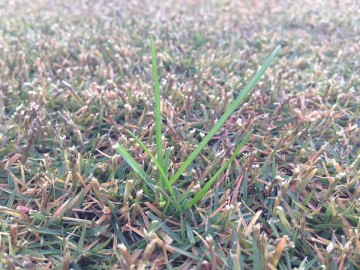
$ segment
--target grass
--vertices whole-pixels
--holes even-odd
[[[152,53],[152,65],[154,81],[155,97],[156,149],[157,147],[157,158],[154,157],[149,149],[134,134],[129,131],[128,132],[151,158],[159,170],[160,176],[160,180],[156,187],[166,188],[170,194],[168,202],[173,204],[178,213],[182,210],[188,211],[198,200],[204,197],[211,187],[213,183],[217,180],[222,172],[226,170],[248,140],[253,131],[248,131],[230,158],[226,162],[214,175],[203,188],[199,190],[195,197],[188,201],[181,207],[177,199],[174,191],[172,187],[184,172],[216,133],[224,124],[239,105],[250,93],[262,76],[280,50],[280,45],[275,49],[264,64],[254,76],[246,87],[242,91],[220,118],[206,136],[201,140],[199,144],[170,179],[166,176],[170,168],[164,167],[162,146],[163,144],[161,126],[160,91],[158,80],[158,76],[156,60],[156,51],[152,35],[150,34]],[[125,148],[117,144],[115,148],[121,156],[138,174],[153,191],[155,191],[154,184],[151,184],[151,176],[146,174],[146,172],[141,168],[141,164],[137,163],[130,155]],[[150,197],[150,193],[146,195]],[[182,200],[187,200],[187,197]],[[178,192],[180,195],[182,192]]]
[[[67,1],[50,3],[44,0],[30,2],[17,0],[1,7],[0,68],[0,268],[9,269],[321,269],[360,269],[359,209],[360,151],[358,62],[354,56],[358,50],[358,2],[340,3],[335,1],[289,2],[229,1],[195,2],[185,0],[160,4],[146,1],[97,2]],[[150,29],[154,35],[149,41],[147,34]]]

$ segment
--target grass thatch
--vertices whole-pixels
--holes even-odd
[[[0,10],[0,269],[317,269],[360,269],[360,89],[359,70],[360,6],[357,1],[190,1],[95,1],[15,0],[2,3]],[[177,175],[193,152],[235,101],[269,55],[279,44],[283,48],[255,88],[207,142],[186,169]],[[152,52],[149,31],[154,35],[157,65],[152,67]],[[159,79],[159,88],[153,86],[156,66]]]

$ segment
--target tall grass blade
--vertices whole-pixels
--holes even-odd
[[[217,122],[214,126],[199,144],[185,161],[175,174],[170,181],[170,184],[174,184],[195,158],[209,141],[222,126],[225,122],[236,109],[243,100],[248,96],[250,92],[255,86],[272,62],[280,50],[280,46],[277,46],[265,62],[263,66],[261,67],[248,84],[241,92],[234,102],[230,106],[227,110]]]
[[[163,164],[162,142],[161,121],[161,110],[160,101],[161,103],[160,96],[160,90],[158,76],[157,68],[156,55],[156,50],[153,38],[151,33],[150,32],[150,37],[152,53],[152,68],[154,84],[155,98],[155,121],[156,137],[157,155],[157,159],[160,164]]]
[[[242,148],[248,140],[253,131],[252,130],[247,133],[231,156],[226,162],[214,175],[198,193],[194,198],[189,201],[184,205],[184,209],[187,210],[189,209],[202,198],[204,197],[204,196],[209,190],[213,184],[218,178],[223,171],[228,168],[231,163],[236,157]]]

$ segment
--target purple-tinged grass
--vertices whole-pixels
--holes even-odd
[[[156,268],[163,269],[254,269],[254,255],[268,269],[359,269],[359,196],[360,112],[358,46],[359,33],[359,1],[272,1],[271,5],[266,1],[194,1],[186,0],[165,2],[143,1],[52,1],[38,0],[34,1],[14,0],[0,7],[0,267],[12,269],[44,269],[57,268],[108,269]],[[181,202],[194,198],[229,158],[244,133],[255,130],[239,154],[200,200],[177,216],[169,193],[149,152],[156,158],[159,150],[156,146],[160,119],[163,165],[166,178],[171,179],[238,96],[264,59],[278,43],[282,48],[274,66],[266,72],[253,91],[201,150],[199,154],[171,185],[177,200]],[[160,98],[161,119],[156,117],[151,48],[147,38],[149,30],[153,32],[156,42]],[[157,186],[152,191],[111,146],[119,142]],[[131,131],[148,149],[141,147],[127,131]]]

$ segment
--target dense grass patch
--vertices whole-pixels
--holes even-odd
[[[360,133],[359,48],[359,5],[355,2],[318,1],[293,3],[286,1],[244,1],[174,1],[158,4],[148,1],[41,1],[17,1],[0,6],[0,268],[9,269],[166,269],[360,269],[359,204]],[[150,30],[155,35],[152,43],[147,36]],[[251,89],[246,87],[255,75]]]

